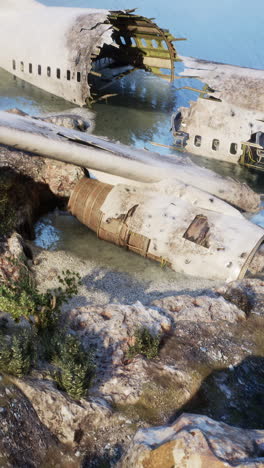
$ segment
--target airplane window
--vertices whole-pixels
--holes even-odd
[[[124,37],[122,36],[120,36],[120,40],[121,44],[126,45],[126,41]]]
[[[230,148],[230,153],[234,155],[237,154],[237,144],[235,143],[231,143]]]
[[[29,73],[32,74],[32,65],[33,64],[29,63]]]
[[[68,69],[67,71],[67,80],[70,81],[71,79],[71,73]]]
[[[199,147],[201,146],[202,138],[201,136],[197,135],[196,135],[194,139],[194,145],[198,147]]]
[[[21,72],[24,72],[24,62],[21,61],[20,64],[20,68]]]
[[[213,139],[212,144],[212,149],[215,151],[219,150],[219,147],[220,143],[218,139]]]
[[[80,82],[81,80],[81,76],[80,72],[77,72],[77,82]]]
[[[38,75],[41,75],[41,65],[38,65]]]
[[[51,77],[51,69],[48,65],[47,70],[47,76],[50,77]]]
[[[61,77],[61,73],[60,69],[57,69],[57,79],[60,79]]]
[[[15,60],[12,61],[13,69],[14,70],[16,70],[16,64]]]

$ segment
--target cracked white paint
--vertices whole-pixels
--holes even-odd
[[[148,250],[148,254],[162,259],[171,265],[174,270],[184,274],[213,279],[231,281],[244,277],[247,267],[264,239],[264,230],[235,213],[228,213],[213,211],[209,195],[205,192],[200,191],[198,204],[193,203],[194,199],[198,199],[196,190],[192,190],[192,187],[181,187],[182,195],[180,197],[179,188],[174,189],[175,184],[173,180],[168,180],[152,185],[147,184],[132,188],[127,185],[116,185],[107,196],[101,208],[102,218],[101,222],[106,226],[109,219],[118,219],[136,205],[138,207],[127,222],[129,231],[142,235],[151,240]],[[183,236],[192,222],[200,214],[207,218],[209,229],[208,248],[187,239]]]

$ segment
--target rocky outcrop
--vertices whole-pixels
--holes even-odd
[[[239,468],[264,468],[264,431],[250,430],[245,430],[229,426],[226,424],[217,422],[207,417],[184,414],[169,426],[138,430],[128,451],[119,463],[117,468],[217,468],[235,467]]]
[[[0,152],[0,237],[6,235],[15,230],[22,234],[24,237],[33,238],[33,224],[38,216],[48,211],[58,205],[66,202],[78,180],[84,175],[84,171],[76,166],[34,156],[28,153],[1,145]],[[79,120],[76,116],[65,115],[63,116],[53,116],[49,118],[59,121],[61,125],[78,125],[84,127],[88,125],[80,116]],[[26,115],[18,109],[13,109],[9,112],[21,115]]]
[[[93,387],[112,403],[128,406],[145,407],[144,414],[150,409],[150,419],[159,422],[183,406],[198,390],[203,378],[215,367],[235,365],[246,357],[249,351],[242,347],[238,329],[243,334],[248,327],[246,312],[214,291],[196,297],[189,295],[170,296],[153,302],[151,307],[147,307],[138,302],[130,306],[114,304],[103,306],[74,307],[74,301],[69,307],[67,318],[70,327],[80,338],[86,348],[94,347],[97,364],[97,374]],[[159,355],[155,360],[147,360],[141,354],[130,360],[127,355],[129,347],[135,343],[135,330],[146,327],[151,333],[161,336],[161,347]],[[153,408],[155,399],[159,399],[162,392],[168,394],[166,408],[159,407]],[[254,339],[248,345],[248,349],[254,347]],[[195,364],[201,371],[194,372]],[[152,394],[153,398],[147,399],[147,394]],[[250,327],[247,336],[251,337]]]
[[[163,299],[154,301],[152,305],[168,313],[173,318],[174,322],[181,321],[204,322],[213,322],[223,320],[233,323],[246,318],[245,312],[236,306],[236,305],[222,297],[217,298],[204,295],[196,297],[185,295],[181,296],[174,296],[166,297]]]
[[[18,379],[12,378],[13,381],[27,397],[30,401],[36,412],[41,422],[63,443],[72,444],[79,444],[83,438],[87,440],[87,427],[92,425],[94,431],[99,429],[102,425],[107,425],[107,422],[112,415],[112,411],[105,401],[101,399],[75,401],[63,393],[58,390],[52,381],[34,378]]]
[[[73,165],[59,162],[31,155],[31,154],[1,145],[0,148],[0,167],[1,173],[8,168],[10,173],[13,173],[13,177],[18,176],[25,181],[37,184],[38,191],[43,191],[47,198],[52,196],[59,197],[69,197],[73,187],[80,178],[83,177],[83,170]],[[18,177],[15,182],[19,182]]]
[[[7,281],[11,283],[14,282],[15,284],[18,280],[22,272],[25,272],[27,258],[26,254],[30,255],[30,252],[23,240],[22,236],[14,232],[10,237],[0,243],[0,281]]]
[[[0,466],[6,468],[19,468],[24,467],[37,468],[41,466],[53,466],[75,468],[79,467],[78,458],[68,452],[59,444],[57,440],[40,420],[29,399],[13,384],[8,380],[0,376]],[[62,448],[64,451],[63,461],[61,458]]]
[[[120,446],[126,447],[131,440],[134,431],[129,420],[119,413],[115,413],[106,400],[97,396],[76,401],[57,389],[53,382],[42,378],[39,375],[38,378],[28,378],[20,379],[12,378],[12,380],[31,404],[40,422],[49,432],[49,434],[61,443],[63,450],[60,455],[65,455],[65,447],[69,447],[76,454],[75,463],[72,468],[83,467],[99,467],[102,462],[110,459],[114,460],[119,457]],[[62,457],[60,467],[71,468]],[[56,466],[47,464],[42,466]]]
[[[242,281],[236,281],[225,285],[217,289],[216,292],[224,297],[228,301],[234,304],[239,308],[244,311],[248,314],[253,313],[257,315],[264,315],[264,279],[259,279],[249,278]]]
[[[71,112],[63,114],[56,114],[34,117],[31,118],[42,120],[46,122],[53,123],[53,124],[67,128],[81,131],[86,132],[88,129],[91,130],[93,126],[93,122],[87,120],[87,111],[84,119],[79,113],[78,115]],[[7,112],[16,115],[31,117],[28,114],[17,108],[13,108],[6,111]],[[89,118],[93,117],[90,111]],[[82,113],[82,110],[78,109],[78,112]]]

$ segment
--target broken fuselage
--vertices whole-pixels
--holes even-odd
[[[95,98],[95,91],[105,90],[112,81],[120,78],[136,69],[144,69],[170,81],[174,79],[174,63],[177,59],[177,55],[172,43],[174,39],[169,32],[160,28],[152,21],[144,17],[134,14],[130,11],[111,11],[99,9],[56,7],[47,7],[34,0],[7,0],[0,7],[0,43],[1,47],[0,66],[14,75],[44,90],[81,106],[91,103]]]
[[[197,101],[191,101],[189,108],[182,107],[172,116],[172,127],[176,146],[193,154],[232,163],[239,163],[260,170],[264,171],[264,71],[252,69],[195,59],[186,57],[181,57],[187,69],[181,75],[200,79],[205,85],[202,90],[193,90],[199,92],[199,97]],[[183,89],[192,89],[187,86]]]

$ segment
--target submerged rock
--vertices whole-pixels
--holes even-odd
[[[173,425],[140,430],[137,432],[129,449],[118,465],[118,468],[222,468],[235,466],[239,468],[264,468],[264,431],[252,430],[245,430],[229,426],[223,423],[219,423],[207,417],[189,414],[184,414],[172,424]]]
[[[80,115],[68,114],[62,114],[58,115],[53,115],[41,117],[38,117],[43,121],[52,123],[56,125],[65,127],[66,128],[77,130],[85,132],[86,131],[90,128],[90,122],[86,120],[82,117]]]

